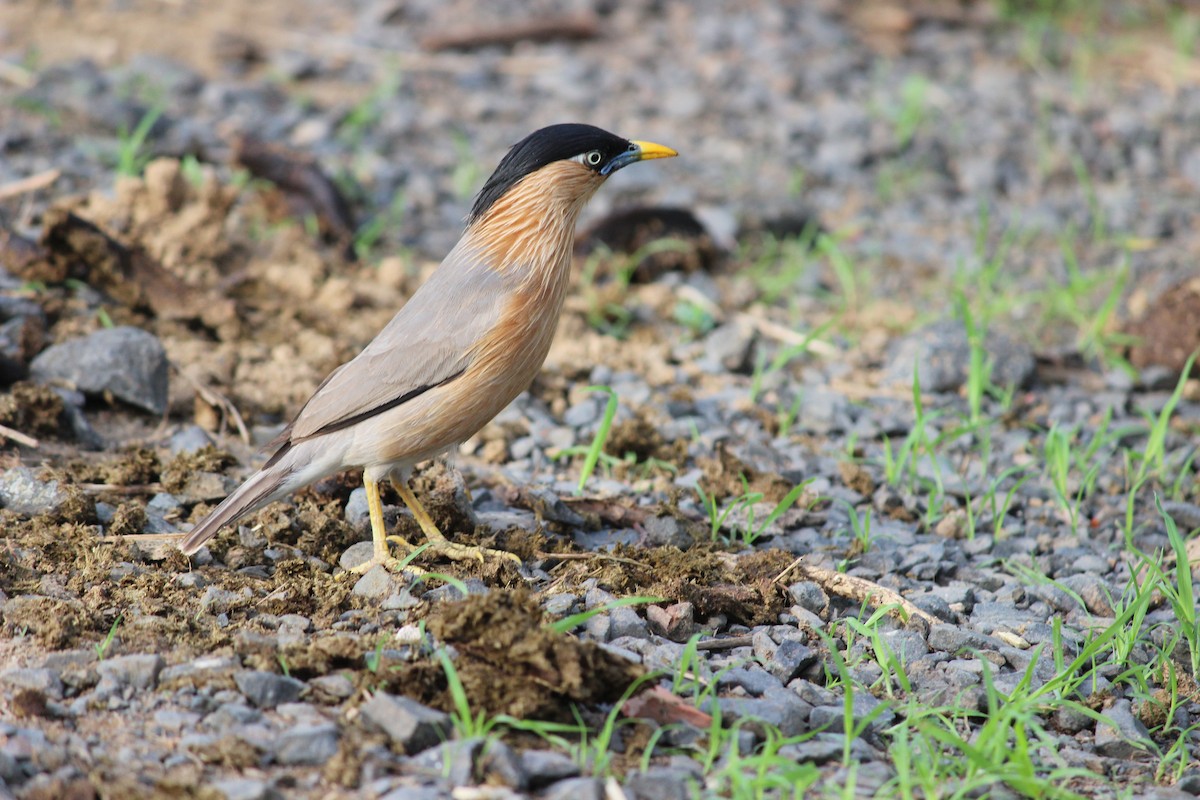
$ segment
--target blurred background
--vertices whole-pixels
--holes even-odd
[[[684,156],[666,168],[623,172],[589,209],[587,222],[634,202],[687,209],[743,282],[700,289],[716,302],[757,302],[782,325],[805,328],[833,319],[856,342],[947,312],[946,280],[991,299],[975,311],[1038,342],[1039,355],[1100,357],[1107,367],[1127,358],[1124,320],[1143,316],[1158,293],[1193,273],[1200,202],[1200,10],[1195,3],[1062,0],[872,0],[868,2],[470,2],[371,0],[349,3],[158,0],[10,2],[0,12],[0,185],[54,175],[51,181],[3,200],[0,213],[12,229],[35,234],[46,202],[76,193],[113,193],[113,176],[136,175],[155,157],[181,158],[185,169],[214,168],[223,182],[262,179],[283,186],[278,171],[305,159],[333,184],[314,222],[342,251],[368,261],[403,252],[436,259],[456,240],[471,197],[510,144],[547,122],[582,121],[673,146]],[[284,198],[286,209],[267,220],[312,218],[314,198]],[[258,142],[286,148],[292,160],[264,168]]]
[[[544,124],[577,120],[677,148],[681,157],[618,173],[585,211],[574,278],[552,352],[530,390],[459,450],[466,479],[435,469],[416,478],[457,531],[536,551],[536,582],[463,564],[477,610],[525,583],[558,599],[553,615],[608,607],[612,592],[670,598],[667,610],[590,618],[585,636],[613,643],[668,630],[671,650],[636,639],[646,665],[712,661],[673,689],[725,702],[730,745],[696,744],[699,760],[634,797],[688,796],[696,775],[762,797],[799,775],[838,796],[875,793],[950,796],[1127,796],[1155,781],[1196,789],[1200,631],[1184,566],[1199,561],[1179,532],[1200,529],[1200,381],[1180,379],[1200,338],[1200,4],[1194,0],[560,0],[351,0],[0,0],[0,436],[0,511],[0,593],[9,647],[67,648],[101,660],[116,635],[121,653],[164,653],[179,681],[122,706],[108,680],[69,701],[80,721],[47,721],[52,731],[96,731],[42,757],[40,734],[8,764],[76,765],[105,792],[134,775],[173,794],[262,758],[275,774],[225,796],[272,797],[341,781],[355,797],[407,764],[361,737],[350,713],[317,708],[267,729],[254,717],[215,711],[202,722],[224,735],[181,755],[178,742],[234,683],[198,657],[244,640],[249,668],[340,680],[347,708],[378,687],[382,637],[444,591],[330,576],[364,532],[365,498],[352,472],[330,479],[213,540],[201,578],[166,540],[221,498],[323,378],[375,336],[459,237],[472,197],[510,145]],[[866,614],[875,580],[946,622],[927,637]],[[542,673],[505,654],[477,670],[474,687],[538,691]],[[462,640],[547,629],[526,599],[493,605],[529,628],[496,625],[472,611]],[[29,716],[61,713],[40,694],[58,674],[39,667],[11,680]],[[623,770],[660,741],[587,734],[598,774],[609,769],[608,742],[623,748]],[[432,660],[418,673],[397,672],[390,687],[448,707]],[[545,549],[617,547],[630,558],[544,562]],[[699,630],[736,632],[736,647],[679,653]],[[268,648],[276,635],[305,648],[291,663]],[[829,591],[845,569],[869,588]],[[529,705],[463,707],[491,712],[529,714]],[[757,733],[768,761],[744,760]],[[800,577],[799,555],[827,577]],[[912,685],[889,676],[916,663]]]

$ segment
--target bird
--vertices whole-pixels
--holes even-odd
[[[386,534],[379,483],[389,479],[421,529],[429,548],[451,559],[518,558],[512,554],[448,541],[407,484],[413,466],[449,452],[477,432],[529,386],[548,355],[568,285],[576,223],[586,203],[613,173],[637,162],[678,156],[673,148],[647,141],[626,139],[590,124],[566,123],[540,128],[512,146],[473,200],[461,238],[426,281],[359,354],[330,373],[283,431],[263,449],[270,454],[265,463],[184,536],[178,547],[191,556],[225,526],[324,477],[348,469],[362,469],[373,543],[372,557],[353,569],[361,573],[378,564],[394,570],[402,563],[390,556],[388,540],[412,548],[404,539]]]

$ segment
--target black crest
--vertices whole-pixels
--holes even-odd
[[[555,161],[569,159],[594,150],[598,150],[602,157],[596,165],[587,165],[598,172],[614,157],[626,151],[630,146],[630,141],[591,125],[569,123],[549,126],[536,131],[512,147],[476,197],[468,221],[473,222],[484,214],[503,194],[524,177]]]

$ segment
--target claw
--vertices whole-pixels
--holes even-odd
[[[388,548],[389,541],[410,552],[430,550],[452,560],[485,562],[488,557],[506,559],[518,565],[522,563],[520,558],[514,554],[502,550],[466,545],[449,541],[437,528],[428,514],[407,485],[400,481],[394,481],[394,485],[401,497],[410,509],[426,536],[426,543],[416,547],[401,536],[386,534],[378,483],[364,476],[364,484],[367,494],[374,547],[373,558],[349,570],[360,575],[377,565],[382,565],[390,571],[419,576],[425,573],[390,555]]]
[[[403,574],[412,578],[420,577],[424,575],[423,571],[389,555],[382,558],[374,557],[362,563],[348,569],[347,572],[359,575],[364,574],[376,566],[383,566],[387,571],[398,574]]]

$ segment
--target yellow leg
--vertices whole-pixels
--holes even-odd
[[[445,537],[440,531],[416,496],[404,480],[392,479],[392,485],[411,512],[427,539],[431,541],[439,540],[446,541]]]
[[[393,486],[403,501],[407,505],[428,541],[430,550],[436,551],[453,560],[470,560],[485,561],[485,555],[508,559],[520,565],[521,559],[514,554],[505,551],[466,545],[450,542],[440,531],[414,493],[405,481],[392,478]],[[411,547],[408,543],[398,537],[389,537],[390,540]]]
[[[365,562],[354,567],[349,571],[361,574],[378,565],[394,570],[400,567],[400,562],[390,556],[387,543],[388,538],[383,515],[383,510],[378,483],[364,474],[363,480],[366,493],[372,534],[373,552],[372,558]],[[411,571],[418,574],[420,571],[405,567],[404,571]]]

